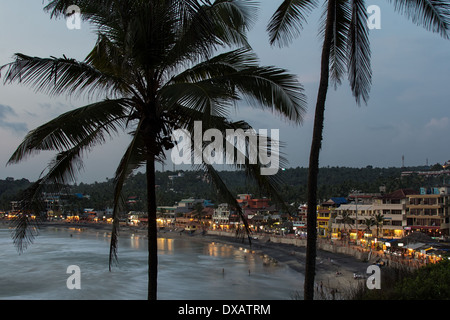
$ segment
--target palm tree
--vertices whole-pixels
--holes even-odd
[[[366,227],[366,231],[371,233],[371,231],[372,227],[376,225],[376,222],[374,218],[372,217],[368,218],[365,218],[365,219],[364,223]]]
[[[347,241],[347,245],[349,241],[348,233],[346,227],[348,223],[350,225],[352,221],[350,214],[351,213],[347,210],[346,210],[342,212],[341,217],[341,223],[343,223],[344,227],[344,232],[346,235]]]
[[[384,215],[380,212],[378,212],[374,217],[375,224],[377,228],[377,239],[379,236],[379,232],[383,225],[384,217]]]
[[[227,119],[230,110],[244,97],[255,107],[270,110],[296,123],[301,122],[306,102],[302,87],[294,76],[279,68],[260,66],[247,41],[246,33],[255,15],[255,4],[250,1],[220,0],[166,0],[154,1],[132,0],[53,0],[45,8],[54,17],[63,17],[69,5],[77,5],[81,10],[82,18],[94,25],[98,38],[97,43],[83,62],[65,57],[40,58],[16,53],[14,61],[0,69],[7,69],[3,81],[21,83],[52,96],[61,95],[84,95],[101,98],[97,102],[69,111],[29,132],[10,159],[9,164],[17,163],[43,150],[57,151],[56,155],[40,178],[26,194],[24,206],[35,204],[44,187],[70,184],[75,180],[77,174],[83,167],[82,156],[114,134],[125,131],[131,135],[131,141],[115,172],[113,226],[110,249],[110,266],[117,261],[118,229],[118,217],[122,202],[121,196],[122,188],[127,177],[140,167],[145,166],[147,184],[148,234],[148,299],[157,299],[157,270],[158,266],[155,182],[155,161],[164,162],[167,154],[175,145],[172,134],[180,128],[193,133],[194,121],[202,121],[203,129],[215,128],[223,132],[227,129],[252,129],[245,121],[233,122]],[[260,173],[264,163],[251,163],[247,157],[245,163],[233,163],[236,168],[244,169],[248,176],[253,177],[266,192],[276,191],[278,175],[264,176]],[[226,201],[239,207],[212,164],[203,162],[196,167],[203,170]],[[25,246],[36,235],[25,213],[18,221],[14,237],[17,247]]]
[[[320,32],[323,39],[321,62],[321,71],[315,111],[314,127],[309,160],[308,184],[307,250],[304,289],[304,299],[313,299],[314,293],[314,284],[317,232],[316,227],[317,179],[319,168],[319,156],[321,147],[324,122],[325,105],[330,81],[337,87],[341,82],[346,73],[357,104],[368,101],[372,75],[370,59],[371,57],[365,0],[329,0],[324,2],[324,12],[320,27]],[[268,30],[271,44],[277,44],[281,46],[289,44],[300,32],[308,14],[319,5],[319,0],[284,0],[273,15],[268,25]],[[449,1],[429,0],[388,0],[400,14],[405,15],[415,23],[424,27],[428,30],[438,33],[445,39],[449,39],[450,19],[450,6]]]

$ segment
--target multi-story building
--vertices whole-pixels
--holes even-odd
[[[317,232],[318,236],[324,238],[324,237],[328,237],[330,232],[329,224],[331,213],[331,209],[330,207],[322,206],[318,206],[317,209]]]
[[[325,238],[331,237],[332,229],[332,223],[333,219],[337,214],[336,210],[339,206],[344,205],[348,203],[347,199],[343,197],[331,197],[328,201],[324,202],[319,206],[317,208],[317,218],[318,236],[321,237],[327,237]]]
[[[307,213],[307,206],[308,205],[305,204],[301,205],[297,208],[297,213],[296,217],[293,218],[293,229],[296,235],[306,235],[306,231]]]
[[[226,203],[221,203],[223,204],[219,204],[212,215],[212,219],[213,225],[214,228],[223,229],[228,229],[230,222],[231,213],[232,213],[228,204]]]
[[[64,205],[65,201],[61,198],[62,194],[56,193],[55,194],[51,193],[42,193],[42,201],[43,205],[41,214],[46,214],[47,219],[61,219],[64,209]],[[22,201],[11,201],[11,212],[16,213],[20,212],[22,208]],[[63,195],[66,196],[68,195]]]
[[[373,201],[373,210],[375,215],[381,215],[383,222],[382,227],[378,236],[386,238],[400,238],[404,236],[404,232],[407,225],[407,212],[408,196],[418,194],[417,190],[409,189],[400,189],[388,194],[383,195]]]
[[[347,200],[356,204],[372,204],[375,199],[381,196],[381,194],[379,193],[369,193],[355,192],[348,195]]]
[[[265,209],[269,207],[270,205],[269,203],[270,199],[266,198],[257,199],[255,198],[250,194],[238,194],[237,201],[240,205],[242,208],[257,209]]]
[[[401,238],[405,236],[411,231],[420,231],[436,237],[448,236],[450,227],[450,187],[439,187],[437,188],[421,188],[419,192],[412,189],[401,189],[388,194],[376,196],[371,194],[363,198],[360,193],[354,197],[354,203],[342,204],[337,208],[333,209],[335,214],[322,206],[318,206],[318,233],[320,237],[327,234],[326,225],[331,226],[331,238],[363,239],[365,236],[381,238]],[[371,226],[366,222],[373,221]]]
[[[378,193],[366,193],[354,192],[347,197],[350,203],[341,205],[335,210],[336,216],[333,220],[331,227],[332,238],[342,238],[344,237],[348,239],[355,240],[363,238],[365,234],[373,234],[372,228],[374,231],[377,227],[373,225],[369,231],[366,221],[374,218],[375,214],[373,204],[375,199],[382,195]]]
[[[177,207],[175,211],[176,214],[180,214],[187,213],[193,210],[197,204],[199,204],[203,205],[204,201],[203,199],[196,199],[190,198],[188,199],[183,199],[177,203]]]
[[[407,229],[420,231],[436,237],[445,236],[449,235],[450,220],[449,206],[450,200],[450,187],[439,187],[435,188],[420,188],[420,194],[414,195],[408,195],[408,200],[407,207],[408,211],[407,216]]]
[[[346,204],[342,205],[336,209],[336,217],[332,223],[332,238],[340,238],[345,237],[349,239],[354,240],[362,238],[367,228],[364,220],[369,219],[374,216],[374,208],[373,204],[359,204],[355,203],[353,204]]]

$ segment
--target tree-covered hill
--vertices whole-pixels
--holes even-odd
[[[334,196],[346,196],[353,190],[370,193],[380,192],[380,186],[385,186],[387,193],[402,188],[417,188],[444,183],[443,178],[426,178],[422,176],[414,175],[402,177],[401,173],[405,171],[425,171],[430,169],[422,167],[416,167],[400,168],[396,167],[386,168],[375,168],[371,166],[361,168],[339,167],[322,167],[319,172],[318,191],[319,199],[326,200]],[[205,179],[203,173],[196,171],[165,171],[156,173],[157,197],[158,205],[172,205],[184,198],[191,197],[209,199],[216,203],[220,203],[222,199]],[[105,182],[81,183],[69,186],[68,193],[90,196],[76,199],[76,207],[90,207],[99,210],[112,206],[113,180],[108,178]],[[287,203],[304,203],[306,199],[306,192],[307,168],[296,167],[298,168],[288,168],[279,172],[280,177],[283,182],[280,192]],[[124,200],[133,199],[129,204],[131,210],[144,210],[146,191],[146,185],[145,174],[138,173],[127,180],[124,190]],[[256,197],[271,196],[260,192],[255,184],[248,180],[242,172],[236,171],[221,171],[220,174],[223,180],[234,194],[249,193]],[[6,180],[0,180],[0,210],[10,210],[10,201],[16,199],[19,192],[31,184],[27,179],[16,180],[8,177]]]

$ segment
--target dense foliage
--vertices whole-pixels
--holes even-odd
[[[350,298],[356,300],[448,300],[450,296],[450,260],[445,259],[436,264],[429,264],[413,271],[409,270],[396,268],[382,269],[381,290],[370,290],[363,284],[356,290],[350,294]]]
[[[432,179],[415,175],[401,177],[402,171],[425,170],[421,167],[397,168],[375,168],[371,166],[361,168],[337,167],[327,167],[321,168],[319,176],[319,199],[325,200],[331,197],[347,196],[354,188],[363,192],[374,193],[379,192],[380,186],[386,186],[386,192],[394,191],[400,188],[413,188],[417,189],[423,186],[440,184],[444,181],[442,177]],[[207,180],[201,173],[194,171],[165,171],[156,173],[157,197],[158,205],[164,206],[172,205],[184,198],[191,197],[209,199],[216,203],[220,203],[223,199],[210,186]],[[77,193],[91,196],[83,198],[71,197],[73,208],[93,208],[100,210],[112,206],[113,200],[113,179],[106,179],[106,181],[91,183],[81,183],[73,185],[68,188],[68,193],[73,195]],[[306,188],[307,168],[298,167],[285,169],[281,173],[283,184],[281,192],[286,202],[300,204],[306,202]],[[256,197],[271,196],[267,194],[261,194],[258,187],[241,172],[237,171],[221,171],[220,174],[223,180],[234,194],[249,193]],[[145,174],[137,173],[127,180],[124,190],[124,198],[135,197],[138,201],[127,209],[145,210],[146,190]],[[31,184],[27,179],[15,180],[10,178],[6,180],[0,180],[0,210],[10,210],[10,201],[14,201],[19,192]]]

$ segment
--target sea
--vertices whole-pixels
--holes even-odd
[[[118,263],[110,272],[108,262],[109,254],[110,232],[88,229],[44,227],[32,243],[20,255],[11,239],[11,231],[4,226],[0,231],[0,299],[5,300],[142,300],[147,299],[147,242],[145,237],[139,234],[121,235],[119,242]],[[216,242],[198,241],[186,235],[181,237],[158,237],[158,299],[165,300],[285,300],[302,299],[303,276],[290,268],[256,252],[237,246]]]

